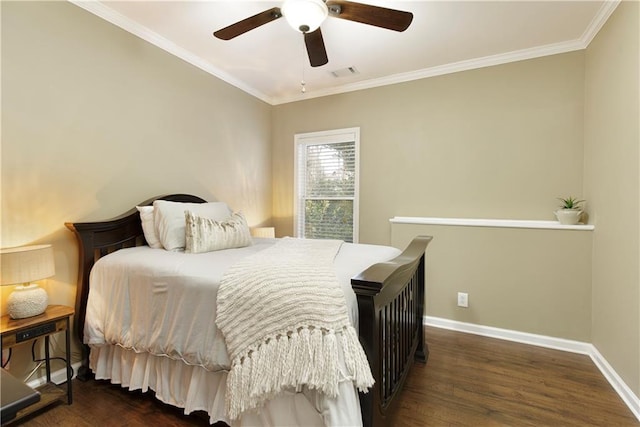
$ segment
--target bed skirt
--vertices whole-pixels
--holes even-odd
[[[314,390],[303,389],[299,392],[286,392],[270,401],[260,410],[246,413],[241,419],[231,423],[227,417],[225,409],[226,371],[211,372],[200,366],[187,365],[182,361],[163,356],[157,356],[147,353],[139,353],[113,345],[91,346],[90,359],[90,366],[97,380],[107,380],[130,390],[154,391],[157,399],[172,406],[184,409],[185,415],[197,411],[204,411],[208,414],[210,424],[221,421],[233,426],[281,426],[285,425],[324,426],[362,426],[358,392],[350,381],[342,381],[339,385],[339,399],[329,399]]]

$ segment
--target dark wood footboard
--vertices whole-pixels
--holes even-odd
[[[431,236],[420,236],[415,238],[402,254],[390,262],[375,264],[352,280],[352,286],[357,296],[359,314],[360,338],[370,364],[376,383],[369,392],[360,394],[361,407],[364,427],[380,427],[388,425],[387,417],[391,414],[394,408],[394,398],[399,392],[414,361],[426,362],[428,355],[428,349],[424,340],[423,326],[425,265],[425,250],[432,238]]]

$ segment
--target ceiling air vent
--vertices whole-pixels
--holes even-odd
[[[359,72],[355,67],[351,66],[343,69],[336,70],[331,72],[332,75],[337,78],[350,76],[354,75],[359,74]]]

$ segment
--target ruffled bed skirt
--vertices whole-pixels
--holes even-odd
[[[358,393],[351,382],[345,380],[339,384],[339,399],[329,399],[314,390],[303,390],[299,392],[286,392],[270,401],[260,410],[247,413],[239,420],[230,423],[225,410],[226,371],[211,372],[199,366],[187,365],[183,361],[128,350],[118,346],[91,346],[90,365],[96,379],[109,380],[131,390],[154,391],[157,399],[172,406],[183,408],[186,415],[199,410],[208,412],[210,424],[221,421],[233,426],[344,426],[362,426]]]

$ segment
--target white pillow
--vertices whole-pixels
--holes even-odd
[[[184,203],[161,200],[157,200],[153,202],[154,212],[155,229],[162,246],[167,250],[173,251],[185,248],[185,211],[190,211],[199,216],[210,219],[221,221],[229,217],[232,213],[228,206],[224,202],[201,203]]]
[[[140,214],[142,228],[143,230],[144,236],[149,247],[156,249],[162,249],[163,247],[159,239],[155,229],[154,220],[154,210],[153,206],[136,206],[136,207]]]
[[[249,228],[243,214],[239,212],[234,213],[231,217],[223,221],[218,221],[197,216],[189,211],[185,211],[186,227],[186,245],[185,252],[190,253],[197,253],[215,251],[219,250],[243,247],[251,245],[252,241]]]

